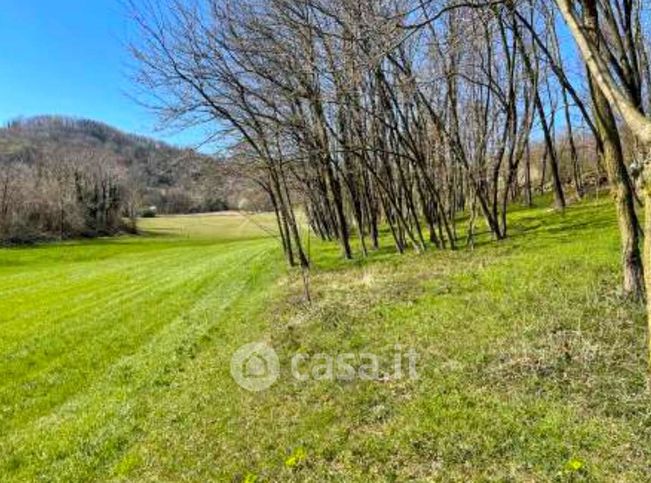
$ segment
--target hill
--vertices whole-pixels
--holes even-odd
[[[203,155],[189,149],[181,149],[159,141],[127,133],[97,121],[56,116],[41,116],[11,121],[6,128],[0,129],[0,160],[19,160],[29,164],[46,163],[54,157],[53,163],[59,161],[62,157],[81,156],[92,154],[110,158],[126,173],[129,180],[138,187],[142,206],[156,205],[161,213],[182,213],[223,210],[227,207],[224,177],[218,170],[219,161],[215,158]]]

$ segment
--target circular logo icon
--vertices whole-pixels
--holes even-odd
[[[261,342],[244,345],[233,354],[231,361],[231,374],[234,380],[244,389],[254,392],[259,392],[267,389],[273,385],[279,376],[280,368],[279,360],[275,351],[268,344]]]

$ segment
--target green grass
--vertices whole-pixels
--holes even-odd
[[[55,480],[237,481],[257,476],[259,481],[429,481],[646,480],[651,472],[651,402],[645,391],[644,358],[645,323],[642,309],[625,301],[619,294],[618,239],[611,200],[604,198],[571,206],[564,215],[541,208],[515,210],[511,216],[511,238],[495,244],[483,233],[476,249],[395,256],[386,238],[383,249],[366,260],[341,261],[337,245],[311,241],[315,267],[311,282],[315,303],[303,305],[299,277],[285,269],[276,241],[266,233],[274,227],[272,218],[180,217],[145,220],[146,236],[0,250],[0,481]],[[382,381],[295,381],[288,371],[289,360],[295,352],[334,354],[368,352],[391,358],[397,344],[419,352],[419,380],[389,378]],[[269,342],[279,353],[282,369],[279,381],[266,392],[248,393],[230,378],[230,357],[241,344],[260,340]]]
[[[250,215],[233,212],[221,212],[207,215],[186,215],[166,216],[155,218],[144,218],[139,220],[138,225],[140,230],[149,235],[168,235],[196,239],[207,239],[213,241],[232,241],[250,239],[256,239],[273,236],[277,231],[276,221],[272,214],[260,214]]]

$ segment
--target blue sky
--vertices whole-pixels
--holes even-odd
[[[2,50],[0,57],[0,124],[17,117],[44,114],[61,114],[98,120],[127,131],[159,138],[178,145],[195,145],[203,139],[199,132],[172,133],[156,131],[156,118],[128,97],[135,92],[128,75],[129,56],[125,46],[132,31],[121,0],[0,0],[0,43]]]
[[[198,146],[206,137],[200,129],[183,133],[156,130],[157,124],[154,116],[130,98],[136,91],[129,78],[129,64],[131,60],[126,45],[135,30],[128,18],[122,0],[0,0],[0,126],[15,117],[45,114],[61,114],[98,120],[126,131],[153,137],[181,146]],[[569,52],[573,45],[569,40],[563,26],[559,24],[564,52]],[[564,121],[561,116],[557,125],[562,128]],[[201,149],[210,151],[210,145]]]

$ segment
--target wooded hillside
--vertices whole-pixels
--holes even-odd
[[[231,179],[218,158],[203,155],[189,149],[181,149],[144,137],[125,133],[97,121],[49,116],[12,121],[0,133],[0,238],[9,242],[26,242],[40,239],[113,234],[127,228],[122,220],[153,212],[167,214],[220,211],[237,204],[246,196],[246,186],[240,181]]]

